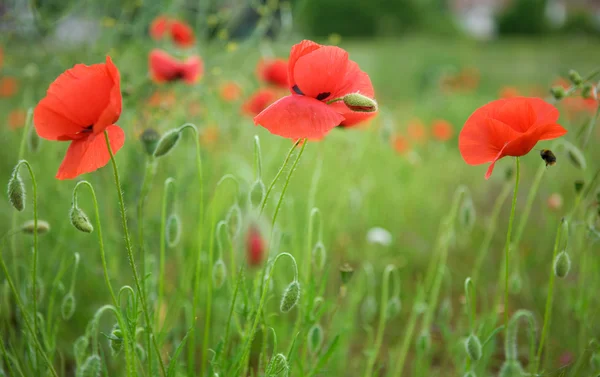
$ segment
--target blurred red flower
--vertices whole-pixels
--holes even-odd
[[[538,98],[517,97],[509,99],[502,99],[491,102],[477,109],[467,120],[459,136],[459,148],[464,161],[471,165],[477,165],[491,162],[485,176],[486,180],[491,176],[495,163],[504,156],[522,156],[526,154],[535,146],[538,141],[555,139],[568,133],[563,127],[556,123],[559,117],[559,112],[555,107]]]
[[[158,83],[182,80],[188,84],[193,84],[199,80],[203,73],[203,62],[200,57],[196,56],[189,57],[184,61],[180,61],[176,59],[163,50],[155,49],[149,53],[149,67],[151,78]]]
[[[16,78],[7,76],[5,77],[0,78],[0,98],[5,98],[12,97],[18,90],[18,82]]]
[[[188,24],[183,21],[165,16],[159,16],[154,19],[150,26],[149,32],[151,37],[155,40],[161,40],[168,32],[173,40],[179,47],[189,47],[193,45],[195,41],[195,38],[193,30]]]
[[[414,119],[409,122],[407,129],[408,135],[411,140],[419,143],[423,143],[427,138],[427,132],[426,128],[423,123],[420,119]]]
[[[59,179],[71,179],[85,173],[91,172],[107,164],[110,158],[103,132],[107,131],[113,153],[117,152],[124,144],[125,136],[123,130],[114,123],[119,119],[122,107],[119,71],[108,55],[105,63],[88,66],[79,64],[61,74],[50,86],[45,97],[39,102],[34,111],[34,125],[39,136],[46,139],[61,141],[72,141],[56,176]]]
[[[453,135],[454,131],[452,125],[446,120],[439,119],[433,121],[432,128],[432,133],[435,138],[440,141],[448,141]]]
[[[147,103],[150,107],[154,107],[163,108],[168,110],[174,106],[176,102],[176,97],[174,91],[170,90],[166,91],[156,91],[148,98]]]
[[[499,93],[500,98],[512,98],[521,96],[519,89],[513,86],[506,86],[502,87]]]
[[[295,139],[303,138],[318,139],[324,136],[332,129],[339,125],[352,126],[375,115],[375,112],[369,113],[356,113],[346,106],[342,100],[344,96],[353,93],[358,93],[370,98],[374,98],[374,91],[369,76],[361,70],[357,64],[349,59],[347,52],[339,47],[329,46],[323,46],[311,41],[305,40],[292,47],[288,64],[288,85],[291,95],[286,96],[271,105],[254,118],[255,124],[263,126],[271,133],[288,138]]]
[[[170,21],[168,17],[164,16],[158,16],[151,23],[149,31],[150,35],[154,40],[158,40],[162,39],[169,29],[170,27]]]
[[[14,130],[22,127],[25,125],[27,114],[25,110],[19,109],[15,109],[10,112],[8,116],[8,120],[7,122],[10,129]]]
[[[238,100],[242,94],[242,89],[236,82],[232,81],[228,81],[221,84],[220,89],[220,95],[222,99],[228,102],[233,102]]]
[[[265,242],[261,234],[259,229],[255,226],[250,226],[247,235],[246,241],[247,261],[250,266],[257,266],[261,264],[263,260],[265,252],[266,247]]]
[[[267,60],[263,60],[259,61],[257,68],[257,74],[258,78],[266,83],[274,85],[283,88],[288,88],[288,62],[284,59],[279,58],[277,59]]]
[[[277,91],[269,88],[261,88],[254,93],[251,97],[246,100],[242,107],[243,112],[248,115],[253,116],[257,115],[275,101],[279,98]]]
[[[407,153],[410,149],[410,144],[407,138],[401,135],[394,135],[392,139],[392,143],[395,151],[400,154],[404,154]]]

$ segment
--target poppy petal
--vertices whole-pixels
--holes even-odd
[[[358,64],[352,60],[348,60],[347,70],[345,76],[342,81],[342,85],[338,89],[337,93],[332,93],[332,98],[337,98],[350,93],[359,93],[371,98],[375,98],[375,94],[373,86],[369,76],[361,70]]]
[[[195,56],[189,58],[182,64],[181,68],[183,73],[182,74],[183,80],[188,84],[193,84],[198,81],[201,77],[204,69],[203,62],[199,57]]]
[[[334,98],[330,95],[338,92],[338,88],[342,86],[348,67],[348,53],[339,47],[331,46],[324,46],[299,58],[296,62],[293,72],[294,81],[304,95],[322,100]]]
[[[170,22],[168,18],[164,16],[160,16],[155,18],[151,24],[149,32],[152,39],[157,40],[161,39],[164,35],[169,27]]]
[[[77,176],[94,171],[104,166],[109,162],[110,158],[107,147],[104,134],[100,134],[88,133],[89,136],[78,140],[74,140],[69,147],[56,176],[56,178],[63,180],[76,178]],[[124,144],[125,136],[123,130],[116,125],[111,125],[106,128],[113,153],[117,153]]]
[[[166,52],[158,49],[153,49],[149,55],[149,68],[151,77],[154,81],[159,83],[173,80],[177,78],[182,74],[181,69],[181,63]]]
[[[567,133],[567,130],[558,124],[549,124],[538,127],[541,129],[538,135],[538,140],[550,140],[555,139],[564,135]]]
[[[188,47],[194,44],[195,40],[194,31],[189,25],[182,21],[178,20],[174,20],[171,24],[171,35],[173,40],[176,44],[181,47]]]
[[[534,109],[531,105],[528,98],[522,97],[514,97],[506,100],[502,106],[498,108],[496,114],[492,117],[510,126],[516,131],[523,133],[527,132],[534,124],[536,120],[536,115]]]
[[[344,117],[339,114],[322,102],[309,97],[297,95],[291,95],[282,98],[268,107],[258,115],[254,119],[255,124],[263,126],[272,133],[283,137],[296,139],[305,138],[313,139],[322,137],[344,120]]]
[[[482,120],[476,119],[475,123],[469,117],[459,136],[459,149],[465,162],[471,165],[476,165],[486,163],[494,160],[498,154],[506,144],[522,135],[506,124],[494,119],[488,118]]]
[[[309,40],[304,40],[299,43],[293,46],[291,50],[289,59],[288,64],[288,71],[289,87],[291,92],[294,92],[293,88],[296,84],[293,73],[297,61],[301,57],[322,47],[321,45]]]
[[[529,98],[529,103],[534,110],[536,117],[535,125],[550,124],[555,124],[558,120],[560,115],[558,109],[552,105],[540,98]]]
[[[345,118],[343,122],[339,125],[342,127],[351,127],[368,120],[374,117],[378,113],[374,112],[355,112],[348,108],[343,102],[339,101],[331,104],[328,106],[337,112]]]

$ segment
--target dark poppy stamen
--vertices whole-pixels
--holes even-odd
[[[292,87],[292,89],[296,94],[300,95],[304,95],[304,94],[300,89],[297,84]]]
[[[325,99],[330,96],[331,93],[329,92],[325,92],[318,94],[319,95],[315,98],[318,100],[320,100],[320,101]]]
[[[90,125],[86,127],[85,128],[82,132],[87,133],[89,133],[93,131],[93,125]]]

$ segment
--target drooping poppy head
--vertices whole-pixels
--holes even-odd
[[[7,76],[5,77],[0,78],[0,98],[7,98],[11,97],[17,93],[18,89],[18,82],[16,78]]]
[[[107,132],[113,153],[117,152],[124,144],[125,136],[123,130],[114,123],[120,118],[122,102],[120,87],[120,73],[108,55],[105,63],[90,65],[78,64],[63,73],[50,85],[46,95],[35,108],[33,119],[38,136],[49,140],[72,141],[56,176],[59,179],[71,179],[85,173],[91,172],[107,164],[110,157],[103,132]]]
[[[233,102],[238,100],[242,94],[242,89],[239,84],[233,81],[226,81],[221,84],[219,90],[220,97],[227,102]]]
[[[254,226],[250,226],[247,233],[246,242],[247,261],[250,266],[257,266],[261,264],[264,258],[266,247],[265,240],[264,240],[258,227]]]
[[[149,55],[149,69],[152,80],[158,83],[171,82],[181,80],[188,84],[193,84],[201,78],[204,69],[203,62],[200,57],[196,56],[189,57],[184,61],[180,61],[176,59],[163,50],[153,49]]]
[[[538,141],[555,139],[567,133],[565,129],[557,123],[559,116],[558,109],[539,98],[516,97],[508,99],[502,99],[491,102],[477,109],[467,120],[459,136],[459,149],[464,160],[471,165],[491,163],[485,176],[487,180],[491,176],[495,163],[504,156],[522,156],[526,154],[535,146]]]
[[[432,127],[432,133],[435,138],[440,141],[448,141],[452,137],[454,132],[452,126],[447,120],[438,119],[433,122]]]
[[[180,47],[189,47],[193,45],[195,41],[195,38],[193,30],[188,24],[183,21],[179,20],[172,20],[170,28],[171,36],[174,42]]]
[[[27,114],[25,110],[21,109],[15,109],[10,112],[8,116],[8,122],[7,122],[10,129],[14,130],[22,127],[25,126]]]
[[[288,88],[288,62],[284,59],[277,58],[279,59],[263,60],[259,61],[257,68],[257,75],[260,80],[266,83],[283,88]]]
[[[263,126],[274,134],[293,139],[307,138],[312,139],[322,138],[332,129],[343,123],[352,125],[374,116],[377,110],[376,106],[371,107],[368,112],[362,112],[360,106],[353,110],[344,103],[344,96],[359,93],[374,104],[374,91],[369,76],[359,68],[358,64],[350,60],[346,51],[338,47],[320,45],[311,41],[305,40],[292,47],[288,64],[288,85],[291,95],[284,97],[271,105],[254,118],[255,124]]]
[[[269,88],[261,88],[254,93],[251,97],[246,100],[242,107],[243,112],[248,115],[253,116],[257,115],[275,101],[279,97],[278,93],[274,90]]]
[[[157,16],[152,22],[150,26],[149,33],[153,40],[161,40],[170,28],[171,22],[169,18],[165,16]]]

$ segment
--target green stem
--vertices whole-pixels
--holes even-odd
[[[260,212],[261,216],[263,212],[266,205],[271,192],[273,189],[278,179],[284,170],[288,163],[295,149],[302,140],[303,139],[299,139],[290,149],[282,165],[274,178],[270,184],[267,190],[261,206]]]
[[[509,314],[508,302],[509,292],[509,279],[510,261],[509,257],[511,245],[511,236],[513,225],[516,206],[518,190],[520,178],[520,161],[519,157],[516,157],[516,172],[515,185],[512,202],[508,228],[506,239],[505,248],[505,284],[504,307],[504,311],[505,327],[508,328]]]
[[[301,148],[297,156],[287,177],[281,194],[274,213],[272,221],[272,229],[274,229],[277,217],[286,192],[290,182],[292,176],[298,164],[307,144],[306,140],[305,138]],[[268,191],[265,199],[265,203],[268,196]]]
[[[589,124],[587,128],[586,136],[583,142],[583,149],[585,150],[587,146],[590,139],[590,137],[595,126],[598,118],[600,114],[600,105],[598,105],[596,110],[594,114],[590,120]]]
[[[392,265],[388,265],[384,270],[381,300],[381,305],[379,313],[379,320],[378,329],[375,338],[373,350],[371,350],[369,360],[368,358],[365,377],[371,377],[373,373],[373,368],[381,347],[388,313],[387,313],[390,278],[391,275],[396,268]]]
[[[158,290],[157,305],[157,326],[158,324],[158,317],[160,316],[161,306],[163,302],[164,293],[165,271],[166,238],[167,228],[166,230],[167,207],[168,191],[170,186],[175,187],[175,180],[170,177],[165,180],[161,208],[160,246],[159,265]]]
[[[412,308],[411,312],[403,339],[403,342],[399,350],[398,356],[396,359],[398,360],[390,376],[395,377],[400,377],[403,371],[405,362],[412,339],[413,334],[416,328],[419,312],[416,308],[416,304],[421,304],[423,297],[424,292],[421,288],[418,293]]]
[[[560,222],[556,235],[553,253],[550,271],[550,277],[548,287],[543,325],[542,332],[535,361],[535,366],[534,373],[537,374],[540,366],[541,356],[545,343],[546,338],[550,325],[552,311],[553,295],[555,282],[554,263],[558,252],[564,220]]]
[[[142,307],[142,310],[146,324],[146,332],[148,335],[148,352],[151,352],[152,347],[151,342],[152,338],[156,342],[155,337],[153,337],[152,322],[151,322],[147,307],[145,293],[141,285],[134,258],[132,245],[128,228],[124,199],[119,176],[118,169],[110,143],[108,132],[104,131],[105,140],[110,157],[113,170],[120,208],[122,224],[125,240],[128,259],[134,278],[135,285],[139,295]],[[162,358],[159,353],[158,358],[161,368],[163,376],[166,376],[166,372]],[[158,348],[156,344],[154,344],[156,350]]]
[[[530,189],[528,195],[524,209],[520,216],[519,224],[514,238],[512,241],[513,249],[517,250],[527,224],[529,216],[539,189],[541,181],[545,172],[547,169],[545,164],[540,164],[533,181]]]

